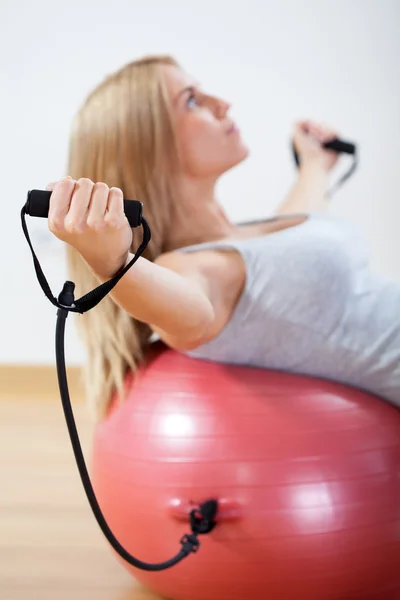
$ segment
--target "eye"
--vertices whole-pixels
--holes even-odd
[[[190,95],[187,100],[187,105],[189,108],[193,108],[198,104],[197,101],[197,100],[194,94],[190,94]]]

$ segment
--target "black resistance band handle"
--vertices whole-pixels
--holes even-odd
[[[336,138],[332,140],[323,144],[323,147],[340,153],[344,153],[352,155],[355,154],[356,148],[355,144],[348,142]]]
[[[356,151],[356,147],[354,143],[347,142],[338,138],[329,141],[322,144],[322,147],[326,149],[332,150],[338,153],[345,153],[350,155],[354,155]],[[292,142],[292,149],[295,161],[298,167],[300,163],[300,160],[296,150]]]
[[[25,207],[25,213],[33,217],[37,217],[48,218],[50,199],[52,192],[50,191],[36,190],[32,190],[28,192],[27,201]],[[138,227],[142,221],[142,211],[143,205],[140,201],[134,200],[124,200],[124,211],[129,223],[132,228]]]

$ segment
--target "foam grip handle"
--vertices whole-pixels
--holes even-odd
[[[50,191],[36,190],[30,190],[28,193],[25,209],[26,214],[35,217],[48,218],[50,199],[52,192]],[[140,201],[134,200],[124,200],[124,211],[130,225],[133,228],[140,226],[142,222],[142,211],[143,205]]]
[[[349,142],[346,142],[337,138],[323,144],[323,147],[327,149],[333,150],[339,153],[354,154],[356,148],[354,144]]]
[[[356,148],[355,144],[348,142],[342,140],[338,138],[329,141],[322,144],[323,148],[335,151],[338,153],[344,153],[352,155],[355,154]],[[293,143],[292,144],[292,149],[295,161],[297,166],[299,166],[300,160]]]

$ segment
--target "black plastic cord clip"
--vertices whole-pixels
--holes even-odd
[[[214,519],[216,515],[218,507],[218,502],[212,499],[207,501],[200,505],[199,509],[193,509],[190,514],[190,521],[192,530],[194,534],[204,534],[208,533],[212,531],[216,525]]]
[[[182,537],[180,541],[183,547],[181,550],[187,554],[197,552],[200,546],[200,543],[197,535],[210,533],[217,524],[214,519],[217,513],[218,507],[218,502],[212,499],[205,502],[190,512],[190,521],[192,532],[192,534],[187,534]]]
[[[197,552],[200,546],[200,543],[198,539],[196,534],[186,534],[181,538],[180,542],[182,545],[182,552],[186,555]]]

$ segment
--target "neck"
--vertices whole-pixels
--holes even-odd
[[[236,233],[237,227],[229,219],[218,202],[215,195],[216,180],[202,181],[191,181],[182,182],[179,190],[183,205],[176,216],[174,228],[169,241],[169,251],[185,246],[221,239]]]

